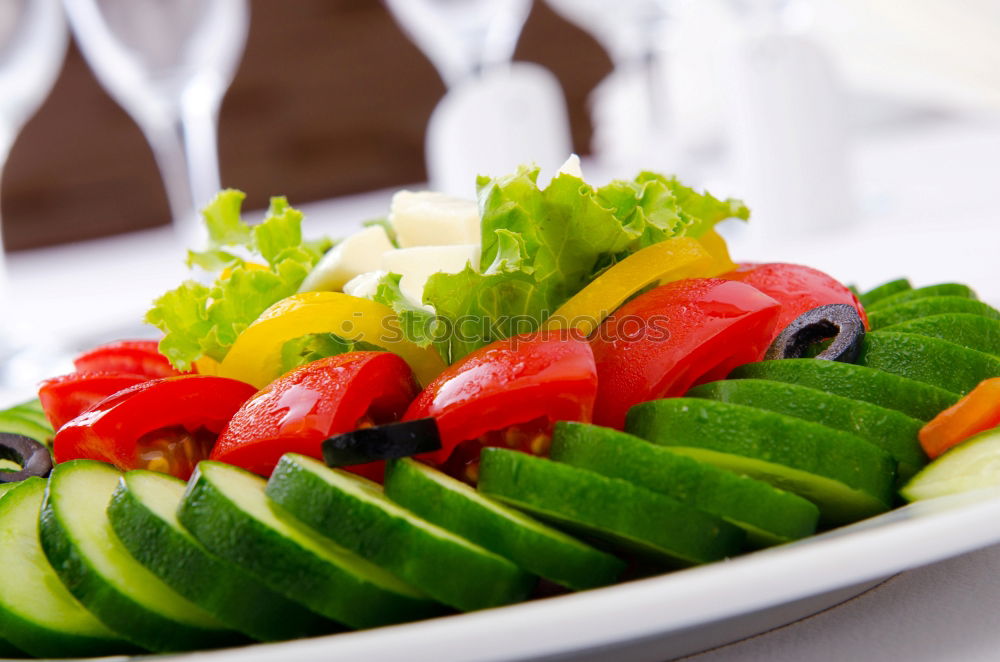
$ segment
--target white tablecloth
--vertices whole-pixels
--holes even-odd
[[[752,638],[684,659],[688,662],[878,662],[894,660],[913,662],[990,662],[1000,659],[1000,633],[997,615],[1000,611],[1000,547],[992,547],[895,576],[867,593],[806,619]]]

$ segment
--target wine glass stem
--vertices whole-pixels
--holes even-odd
[[[189,174],[188,156],[185,147],[185,128],[180,119],[170,124],[155,126],[147,128],[146,134],[162,177],[169,204],[173,226],[180,241],[185,242],[194,237],[196,212]]]
[[[175,121],[168,125],[150,127],[146,133],[164,182],[175,230],[184,246],[203,248],[207,237],[198,218],[198,210],[206,204],[219,188],[220,184],[216,137],[216,115],[214,111],[186,110],[179,113]]]

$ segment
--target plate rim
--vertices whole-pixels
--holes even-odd
[[[880,578],[1000,543],[1000,526],[988,526],[1000,517],[1000,491],[990,490],[933,499],[904,506],[877,517],[793,543],[698,567],[606,587],[471,613],[440,617],[420,622],[284,642],[255,644],[245,647],[156,657],[197,657],[199,662],[300,660],[361,659],[371,662],[401,658],[488,662],[544,658],[662,636]]]

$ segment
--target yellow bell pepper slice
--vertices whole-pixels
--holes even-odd
[[[203,375],[218,376],[220,363],[216,360],[206,355],[201,357],[194,362],[195,369],[198,374]]]
[[[698,239],[704,249],[712,256],[716,263],[712,270],[708,273],[704,274],[704,277],[714,277],[733,270],[738,267],[731,259],[726,242],[714,229],[710,229]]]
[[[702,277],[719,273],[720,266],[698,240],[686,236],[666,240],[644,248],[611,267],[557,309],[544,325],[548,329],[562,329],[573,328],[587,336],[594,332],[604,319],[635,293],[654,283],[661,284],[687,278]]]
[[[434,348],[421,348],[405,338],[398,325],[396,314],[383,304],[337,292],[300,292],[274,304],[240,334],[219,367],[218,375],[244,381],[261,389],[281,375],[281,349],[287,341],[306,335],[317,333],[333,333],[345,339],[364,341],[384,348],[397,354],[407,361],[421,385],[426,385],[446,367]]]

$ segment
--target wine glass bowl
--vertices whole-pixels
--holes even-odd
[[[62,66],[68,41],[64,17],[58,0],[7,0],[0,4],[0,87],[3,91],[0,101],[0,164],[5,161],[8,152],[21,128],[48,94]]]
[[[531,7],[531,0],[385,0],[386,5],[410,38],[431,61],[448,87],[452,88],[468,78],[510,61]]]
[[[47,96],[62,67],[68,42],[66,26],[59,0],[7,0],[0,4],[0,89],[3,93],[0,97],[0,172],[19,132]],[[12,312],[12,298],[8,288],[6,265],[0,235],[0,307],[4,311],[0,334],[0,397],[8,390],[14,392],[37,380],[48,358],[32,348],[43,342],[44,330],[30,328],[30,323]]]
[[[239,64],[247,35],[250,14],[246,0],[65,0],[64,5],[81,51],[100,83],[139,125],[152,148],[164,181],[174,223],[183,241],[201,243],[197,212],[220,187],[216,134],[219,106]]]

